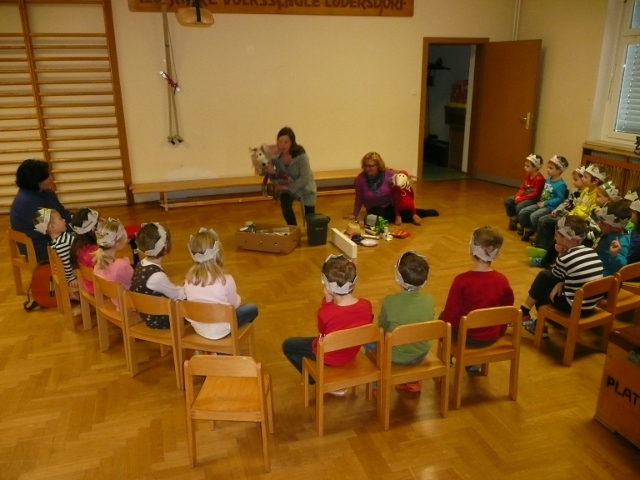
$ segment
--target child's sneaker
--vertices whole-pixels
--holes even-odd
[[[328,392],[328,393],[334,396],[343,397],[347,395],[347,393],[348,389],[346,388],[344,389],[339,390]]]
[[[410,392],[420,392],[421,390],[421,384],[418,382],[411,382],[407,383],[401,384],[396,385],[396,389],[405,391]]]
[[[517,217],[515,218],[510,218],[509,224],[508,229],[514,231],[517,229],[518,220],[517,222]]]
[[[465,369],[468,373],[480,373],[482,368],[482,365],[478,364],[479,365],[474,365],[466,366]]]
[[[535,335],[536,321],[535,319],[531,324],[527,325],[523,328],[533,335]],[[547,338],[549,337],[548,328],[549,327],[545,326],[542,334],[542,338]]]
[[[521,240],[527,242],[529,242],[531,237],[534,235],[534,231],[530,229],[524,229],[523,231]]]
[[[526,327],[527,326],[533,324],[535,324],[536,319],[531,317],[530,313],[526,315],[523,315],[522,318],[521,325]]]
[[[519,235],[523,235],[524,231],[525,231],[524,227],[520,226],[522,227],[517,228],[517,232]]]

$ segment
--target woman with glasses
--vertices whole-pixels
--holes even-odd
[[[354,184],[356,194],[353,213],[343,218],[352,220],[357,218],[363,205],[367,214],[380,216],[392,224],[396,219],[392,198],[392,194],[394,171],[386,168],[385,162],[377,152],[369,152],[361,160],[362,171],[356,178]],[[417,215],[422,218],[429,216],[437,216],[438,212],[434,210],[417,209]],[[402,221],[406,223],[412,223],[413,219],[410,211],[402,211]]]

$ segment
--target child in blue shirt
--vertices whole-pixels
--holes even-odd
[[[622,201],[616,201],[603,208],[597,209],[598,223],[601,234],[594,244],[593,248],[602,262],[604,276],[611,275],[627,264],[627,257],[630,241],[630,235],[626,233],[625,228],[631,217],[631,209]]]
[[[548,176],[545,182],[541,196],[538,202],[522,209],[518,215],[518,220],[521,227],[522,241],[530,241],[530,237],[537,231],[538,220],[545,215],[549,214],[565,200],[567,191],[567,185],[561,176],[563,172],[568,166],[568,162],[565,157],[555,155],[547,162],[547,172]]]
[[[612,203],[620,200],[619,189],[610,181],[604,183],[597,188],[596,198],[595,201],[596,205],[590,214],[587,220],[589,230],[587,236],[583,242],[583,245],[590,247],[594,247],[597,240],[601,235],[600,224],[598,213],[600,209]]]

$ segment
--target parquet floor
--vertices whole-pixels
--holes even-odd
[[[272,472],[263,474],[259,430],[252,424],[221,423],[214,432],[203,422],[197,432],[198,466],[192,469],[188,466],[183,393],[176,389],[171,357],[161,357],[152,344],[141,349],[144,362],[137,378],[128,377],[120,333],[112,332],[113,348],[100,354],[96,330],[67,332],[56,310],[25,312],[12,284],[5,233],[9,219],[0,216],[0,263],[5,273],[0,281],[0,478],[4,480],[69,479],[386,479],[640,479],[640,452],[628,442],[593,420],[605,355],[597,350],[598,333],[581,335],[574,365],[568,369],[560,365],[565,334],[555,329],[540,351],[533,349],[531,335],[523,334],[518,401],[508,400],[508,364],[494,364],[488,377],[464,377],[462,408],[443,419],[438,416],[437,397],[432,382],[426,382],[421,395],[392,393],[391,429],[385,433],[376,421],[374,405],[363,395],[326,399],[325,437],[318,438],[314,429],[314,408],[304,409],[300,377],[280,352],[285,337],[315,334],[315,313],[321,297],[319,265],[336,248],[331,245],[310,247],[305,244],[286,256],[234,250],[234,231],[246,221],[281,223],[277,203],[258,203],[179,209],[166,213],[153,204],[101,209],[101,215],[118,217],[125,223],[160,221],[171,229],[175,248],[164,265],[174,280],[180,282],[191,262],[186,249],[187,237],[201,226],[214,227],[222,236],[228,270],[235,276],[243,299],[257,303],[261,313],[256,321],[257,357],[272,376],[275,408],[275,433],[270,437]],[[507,227],[500,199],[513,193],[511,188],[470,180],[424,183],[416,186],[419,206],[439,209],[441,217],[425,219],[423,227],[405,226],[412,236],[358,251],[359,282],[355,293],[372,301],[376,312],[384,295],[397,290],[392,269],[399,253],[411,249],[427,255],[432,271],[426,287],[437,299],[436,311],[441,311],[453,276],[469,268],[468,245],[470,233],[476,226],[493,225],[503,230],[507,242],[494,266],[508,276],[520,303],[537,271],[526,265],[522,242]],[[345,227],[342,215],[351,211],[351,196],[320,197],[317,210],[332,217],[331,226]]]

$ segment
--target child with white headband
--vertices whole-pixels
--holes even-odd
[[[73,268],[77,268],[81,265],[93,268],[92,254],[98,247],[95,232],[99,219],[99,213],[89,208],[80,208],[72,218],[71,226],[75,234],[71,248],[71,264]],[[83,279],[83,288],[93,295],[94,291],[93,282]]]
[[[576,291],[586,283],[602,277],[603,269],[602,263],[597,254],[592,248],[581,245],[588,231],[587,220],[577,215],[569,215],[559,219],[556,225],[555,234],[555,249],[558,253],[558,257],[552,270],[544,270],[537,275],[530,288],[527,298],[520,308],[522,312],[522,324],[528,332],[534,334],[536,320],[531,318],[530,311],[535,304],[537,309],[544,305],[549,304],[564,313],[570,313]],[[603,296],[597,296],[584,299],[582,305],[582,314],[589,314]],[[542,338],[549,337],[546,325]]]
[[[171,250],[171,237],[169,229],[158,223],[144,223],[136,235],[136,240],[138,252],[146,255],[135,267],[130,291],[143,294],[178,299],[186,299],[184,289],[173,284],[164,271],[161,264],[163,259]],[[140,313],[141,317],[149,328],[156,329],[166,329],[170,328],[168,315],[152,315]]]
[[[492,263],[498,256],[503,243],[503,238],[499,231],[487,226],[475,229],[471,237],[469,251],[473,264],[473,269],[456,276],[450,288],[444,311],[440,314],[441,319],[451,324],[453,338],[457,337],[461,318],[474,310],[478,309],[513,305],[514,301],[513,291],[506,276],[492,269]],[[506,324],[467,330],[467,336],[466,345],[470,347],[483,347],[494,343],[506,332]],[[480,366],[475,366],[468,371],[478,371]]]
[[[383,300],[377,324],[386,332],[391,332],[399,326],[434,320],[434,310],[435,302],[434,298],[430,293],[422,292],[421,288],[426,284],[430,269],[425,257],[413,251],[409,251],[401,255],[395,265],[395,279],[401,288],[400,292],[386,296]],[[423,341],[410,344],[395,346],[392,352],[392,362],[396,364],[409,365],[418,364],[426,357],[431,345],[429,341]],[[421,386],[419,381],[395,385],[397,389],[412,392],[421,392]]]
[[[115,258],[116,253],[124,249],[128,242],[126,231],[120,221],[116,219],[110,218],[108,220],[99,222],[96,231],[96,237],[98,248],[93,254],[94,274],[106,280],[118,283],[126,290],[130,289],[131,281],[133,274],[133,269],[127,258]],[[119,304],[117,299],[112,298],[111,300],[119,309]]]
[[[542,193],[538,202],[527,207],[522,208],[518,215],[518,221],[522,228],[519,232],[522,236],[521,241],[530,241],[530,237],[537,231],[538,220],[544,216],[549,214],[565,200],[567,189],[567,184],[562,178],[562,174],[568,166],[568,162],[566,158],[562,156],[554,155],[547,163],[546,170],[548,176],[544,184]]]
[[[518,223],[518,215],[522,209],[535,204],[539,201],[544,186],[545,180],[539,170],[542,166],[543,160],[541,156],[532,153],[525,158],[524,167],[525,174],[522,182],[516,195],[509,197],[504,200],[504,205],[506,213],[509,218],[509,230],[516,230]]]
[[[627,256],[630,243],[630,236],[625,229],[631,217],[631,209],[621,199],[608,204],[604,207],[595,210],[598,220],[598,227],[601,235],[595,240],[593,247],[603,264],[603,276],[612,275],[627,264]]]
[[[37,211],[33,220],[35,230],[44,235],[48,235],[51,240],[49,244],[57,253],[63,265],[66,279],[70,287],[77,288],[78,284],[72,267],[70,258],[71,246],[73,239],[73,235],[67,232],[67,228],[66,221],[57,210],[46,208],[40,208]],[[75,300],[79,299],[77,292],[71,292],[71,298]]]
[[[235,307],[238,327],[254,321],[258,314],[258,307],[253,303],[241,304],[241,298],[238,294],[234,278],[224,270],[224,266],[222,246],[217,234],[214,230],[201,228],[197,234],[190,236],[188,247],[194,263],[187,273],[184,288],[186,299],[190,301],[204,302],[231,305]],[[188,319],[198,335],[214,340],[222,338],[230,334],[231,328],[228,323],[200,323]]]
[[[356,265],[344,255],[330,255],[323,264],[321,270],[321,281],[324,286],[322,302],[317,314],[317,323],[319,335],[314,337],[292,337],[285,340],[282,347],[284,354],[297,370],[302,373],[303,358],[316,359],[317,347],[318,340],[323,336],[333,332],[358,327],[372,323],[373,319],[372,305],[368,300],[355,298],[352,293],[357,280],[357,272]],[[360,345],[331,352],[325,354],[325,365],[338,366],[346,364],[353,360],[360,349]],[[330,393],[337,396],[344,396],[347,392],[347,388]],[[310,384],[316,383],[313,378],[309,378]]]
[[[627,264],[635,263],[640,261],[640,192],[634,192],[632,191],[627,193],[626,200],[630,201],[631,217],[631,223],[633,224],[633,228],[630,234],[631,238],[628,252],[627,253]]]

